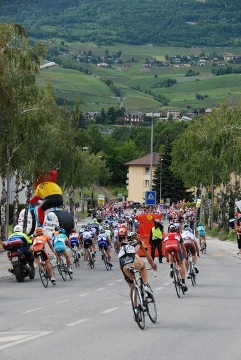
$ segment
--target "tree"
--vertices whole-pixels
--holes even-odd
[[[172,145],[171,140],[169,137],[166,142],[163,154],[160,158],[159,162],[154,174],[153,183],[153,188],[157,194],[157,198],[160,198],[160,178],[162,182],[161,184],[162,198],[165,199],[170,198],[171,203],[173,202],[177,202],[184,199],[188,201],[191,197],[189,193],[184,186],[182,180],[174,175],[171,169],[172,155],[171,157]],[[161,165],[161,159],[163,160]],[[162,169],[162,175],[161,172],[161,167]]]

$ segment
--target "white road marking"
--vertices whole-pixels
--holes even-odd
[[[119,282],[125,280],[123,279],[120,279],[116,280],[116,282]]]
[[[10,342],[9,344],[1,345],[0,346],[0,350],[9,347],[14,346],[21,343],[32,340],[39,337],[48,335],[49,334],[54,332],[52,331],[44,331],[42,332],[37,332],[39,333],[33,332],[15,332],[17,333],[11,332],[2,332],[1,331],[0,336],[4,336],[1,338],[1,342],[6,342],[6,341]]]
[[[44,309],[42,308],[34,308],[36,309],[32,309],[25,312],[22,313],[25,314],[33,312]]]
[[[65,325],[68,326],[74,326],[78,324],[83,323],[91,319],[82,319],[80,320],[79,320],[75,322],[67,324]]]
[[[65,300],[57,302],[56,304],[60,304],[70,301],[69,299],[67,300]]]
[[[164,283],[163,285],[165,286],[170,284],[170,282],[168,283]]]
[[[111,308],[101,312],[102,314],[106,314],[114,311],[119,309],[119,307],[115,307]]]
[[[154,290],[157,291],[163,289],[165,287],[159,287]]]
[[[91,294],[89,293],[84,293],[86,294],[82,294],[77,297],[83,297]]]
[[[108,286],[113,286],[114,284],[115,283],[112,283],[108,284]]]

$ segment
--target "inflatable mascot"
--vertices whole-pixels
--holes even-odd
[[[74,227],[74,220],[72,215],[67,211],[62,209],[63,201],[62,190],[56,183],[57,174],[57,170],[50,170],[48,174],[41,175],[34,184],[35,192],[34,196],[30,200],[30,204],[34,206],[29,208],[28,212],[27,225],[27,229],[26,231],[27,235],[32,235],[37,227],[41,226],[45,235],[50,236],[53,232],[56,226],[60,226],[60,227],[65,229],[67,236],[69,235],[71,231]],[[19,214],[18,224],[23,227],[25,208]]]

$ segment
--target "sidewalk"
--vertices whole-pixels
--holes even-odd
[[[0,252],[0,279],[3,278],[9,277],[14,275],[9,272],[8,271],[9,268],[12,268],[12,266],[9,260],[8,261],[7,253],[5,250],[1,249]],[[76,229],[79,230],[82,224],[86,224],[92,221],[92,219],[91,217],[87,217],[85,218],[84,218],[79,221],[78,221]]]

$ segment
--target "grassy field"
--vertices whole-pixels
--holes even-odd
[[[122,50],[122,60],[130,64],[131,68],[125,68],[120,64],[114,63],[111,68],[105,68],[89,63],[81,63],[82,68],[90,70],[91,76],[78,71],[61,68],[57,66],[49,69],[41,69],[37,85],[42,86],[48,82],[52,84],[58,97],[70,100],[80,99],[83,111],[99,111],[103,108],[107,109],[111,106],[120,106],[119,101],[107,85],[100,81],[100,77],[110,78],[124,99],[124,105],[127,111],[138,110],[142,112],[158,111],[170,109],[183,110],[190,108],[205,107],[212,107],[219,103],[228,99],[237,99],[241,97],[240,75],[232,75],[216,76],[212,75],[212,63],[210,62],[204,67],[191,67],[195,72],[199,72],[197,76],[186,77],[185,75],[189,68],[183,66],[177,67],[159,67],[155,65],[151,70],[143,70],[143,65],[148,59],[153,58],[165,61],[165,55],[193,55],[197,56],[202,53],[208,55],[215,52],[220,55],[227,52],[241,55],[241,48],[200,48],[158,47],[145,45],[139,46],[119,44],[115,46],[101,47],[91,44],[66,44],[71,52],[77,54],[80,50],[91,51],[96,56],[104,56],[105,50],[115,53]],[[169,101],[169,106],[165,106],[153,98],[154,94],[164,95]],[[174,79],[178,82],[170,87],[157,87],[158,83],[162,82],[167,79]],[[195,99],[197,94],[204,96],[202,100]]]

